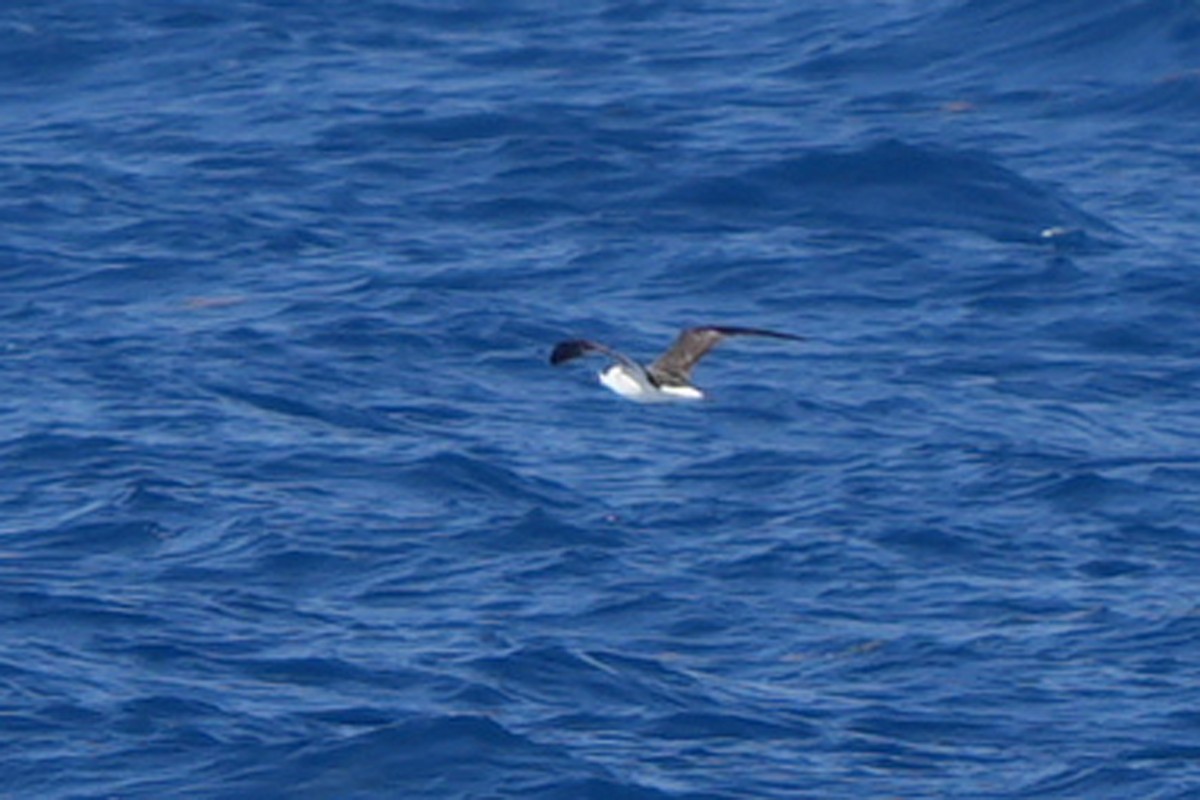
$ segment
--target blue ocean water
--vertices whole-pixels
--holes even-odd
[[[1200,796],[1200,272],[1200,5],[1192,0],[856,0],[752,3],[668,0],[150,3],[15,0],[0,11],[0,796],[19,798],[1183,798]],[[711,401],[667,408],[626,403],[596,384],[593,365],[548,366],[554,341],[583,335],[650,358],[685,324],[752,324],[805,335],[805,344],[729,341],[696,372]]]

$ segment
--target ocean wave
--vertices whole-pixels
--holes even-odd
[[[703,179],[671,191],[659,200],[663,206],[679,208],[693,214],[721,214],[725,224],[783,223],[855,230],[884,231],[916,226],[944,230],[968,230],[1003,241],[1035,243],[1049,227],[1080,228],[1102,235],[1113,233],[1112,227],[1046,188],[1000,165],[995,159],[981,153],[961,152],[888,140],[854,152],[809,153],[771,165],[756,166],[738,174]]]

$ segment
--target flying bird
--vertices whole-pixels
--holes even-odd
[[[555,346],[550,357],[550,364],[557,365],[594,353],[606,356],[614,361],[598,374],[600,382],[619,395],[640,402],[663,402],[704,399],[705,394],[691,382],[691,374],[698,361],[727,336],[753,336],[798,341],[803,341],[803,337],[755,328],[720,326],[701,326],[683,330],[668,350],[650,365],[646,366],[603,344],[585,339],[562,341]]]

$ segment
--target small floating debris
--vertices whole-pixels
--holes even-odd
[[[941,109],[944,113],[953,114],[960,114],[977,111],[978,107],[974,102],[967,100],[955,100],[943,103]]]
[[[1076,229],[1074,229],[1059,226],[1043,229],[1040,234],[1043,239],[1051,239],[1067,235],[1073,232]]]
[[[1060,226],[1054,226],[1043,229],[1040,233],[1040,239],[1057,249],[1063,249],[1079,247],[1087,241],[1087,234],[1083,229]]]
[[[241,304],[246,301],[246,297],[237,295],[229,295],[225,296],[199,296],[188,298],[186,302],[186,307],[193,310],[214,309],[219,309]]]

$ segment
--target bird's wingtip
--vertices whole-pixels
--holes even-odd
[[[559,342],[553,349],[548,360],[551,365],[558,365],[579,357],[585,353],[588,349],[588,343],[582,340],[570,340]]]
[[[733,336],[744,335],[766,337],[797,341],[806,341],[806,337],[788,333],[759,328],[736,326],[711,325],[702,327],[725,336]]]

